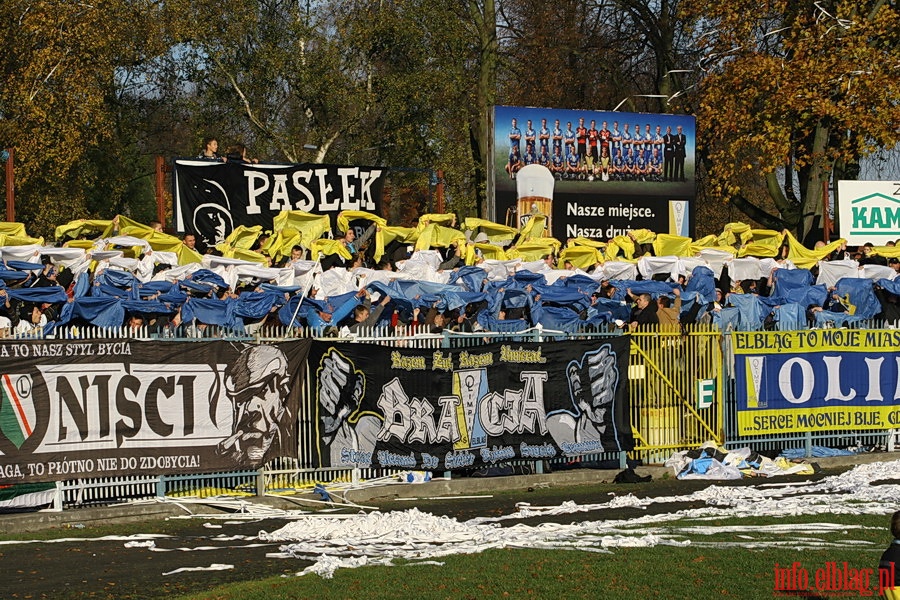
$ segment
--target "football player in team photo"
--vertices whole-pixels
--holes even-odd
[[[508,138],[508,159],[505,169],[511,180],[523,165],[539,164],[548,168],[556,179],[592,182],[685,182],[684,168],[687,140],[682,125],[676,125],[677,134],[672,133],[673,126],[654,123],[635,124],[632,130],[629,123],[614,121],[610,130],[606,121],[597,129],[597,120],[579,116],[577,128],[573,128],[571,121],[567,121],[565,131],[561,127],[559,119],[549,119],[552,115],[540,117],[541,128],[535,131],[532,120],[526,120],[525,139],[525,152],[521,153],[522,131],[517,127],[518,119],[512,118]],[[548,127],[548,122],[554,122],[553,130]]]

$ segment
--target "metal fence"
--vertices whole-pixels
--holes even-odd
[[[686,331],[653,329],[632,331],[629,376],[632,426],[636,448],[630,453],[607,453],[535,463],[521,460],[519,471],[538,472],[576,467],[624,467],[627,462],[662,463],[676,451],[696,448],[709,441],[731,448],[751,445],[756,451],[803,447],[809,456],[814,445],[835,447],[882,446],[893,450],[894,431],[839,431],[820,433],[790,433],[777,436],[739,436],[731,335],[707,325],[696,325]],[[137,476],[60,482],[57,508],[109,503],[138,498],[275,493],[309,488],[318,483],[343,482],[351,484],[396,474],[394,470],[337,468],[321,469],[315,467],[315,433],[314,392],[308,364],[298,422],[298,457],[274,460],[262,470],[194,475]],[[560,343],[576,339],[603,339],[622,334],[622,330],[608,329],[566,333],[537,328],[518,333],[455,333],[425,334],[413,329],[376,327],[351,337],[351,341],[397,347],[434,348],[465,348],[501,341]],[[268,342],[321,336],[324,332],[282,328],[253,331],[251,335],[206,328],[202,330],[186,330],[186,337],[166,338],[174,341],[222,339]],[[89,327],[58,329],[55,339],[162,339],[147,328],[100,329]]]

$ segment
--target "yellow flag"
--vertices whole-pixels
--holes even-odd
[[[382,227],[388,224],[387,223],[386,219],[372,213],[364,211],[343,211],[339,213],[337,220],[338,230],[345,233],[348,229],[351,221],[362,219],[368,220]]]
[[[56,240],[60,240],[68,238],[75,239],[88,235],[95,237],[99,236],[105,232],[112,226],[112,220],[96,220],[78,219],[56,227],[54,236]],[[22,228],[24,234],[24,226]]]
[[[230,247],[243,249],[247,250],[251,249],[262,232],[262,225],[257,225],[250,227],[239,225],[226,237],[225,241]]]
[[[395,226],[387,226],[382,228],[382,234],[385,244],[389,244],[395,240],[402,243],[413,244],[415,243],[419,236],[419,231],[415,228]]]
[[[738,257],[752,256],[761,257],[774,257],[778,256],[784,237],[784,232],[779,232],[774,230],[760,229],[750,230],[749,235],[744,235],[745,240],[738,252]]]
[[[330,255],[337,254],[346,260],[350,260],[352,255],[345,245],[340,240],[322,239],[318,239],[313,242],[311,247],[313,259],[317,258],[320,252],[325,255]]]
[[[691,238],[668,234],[658,234],[653,244],[654,251],[657,256],[676,256],[683,257],[692,256],[691,243]]]
[[[542,214],[535,214],[528,219],[521,229],[521,236],[525,239],[536,239],[543,238],[547,231],[546,226],[546,216]]]
[[[456,215],[452,213],[436,213],[432,214],[425,214],[419,216],[416,228],[419,231],[423,230],[428,224],[434,223],[452,228],[456,228]]]
[[[487,243],[470,243],[466,245],[466,259],[465,261],[467,265],[474,265],[478,262],[479,256],[487,260],[505,260],[509,259],[501,247]]]
[[[559,263],[563,264],[568,260],[577,268],[585,270],[601,262],[602,262],[602,255],[598,248],[584,245],[573,245],[564,249],[559,256]]]
[[[634,242],[629,236],[619,235],[610,240],[606,248],[606,258],[609,260],[615,259],[621,253],[624,258],[629,259],[635,258],[636,247]]]
[[[304,246],[301,233],[292,227],[286,227],[270,235],[268,240],[261,249],[261,252],[271,257],[276,262],[285,256],[289,256],[294,246],[297,245]]]
[[[24,224],[16,222],[0,222],[0,234],[10,235],[11,236],[28,237],[26,231]]]
[[[705,242],[710,237],[714,242],[718,243],[718,237],[713,235],[714,236],[707,236],[699,241],[696,241],[691,244],[691,256],[696,256],[702,251],[711,249],[724,251],[734,255],[738,254],[738,249],[733,246],[704,245],[698,242]]]
[[[569,241],[569,246],[586,246],[598,249],[605,249],[609,245],[605,242],[590,239],[582,237],[574,238]]]
[[[230,248],[223,252],[223,256],[236,259],[257,263],[265,267],[269,266],[269,258],[257,252],[251,250],[239,248]]]
[[[719,237],[713,234],[708,235],[693,241],[692,243],[692,247],[695,248],[695,252],[700,251],[696,249],[709,248],[721,248],[719,241]]]
[[[751,239],[752,235],[750,232],[751,228],[748,224],[738,222],[726,224],[721,235],[719,237],[719,245],[725,246],[730,245],[734,245],[739,242],[743,243]]]
[[[419,236],[415,245],[416,250],[425,250],[438,247],[443,248],[448,247],[455,242],[458,244],[465,243],[465,236],[461,231],[447,227],[432,223],[419,232]]]
[[[559,250],[561,243],[554,238],[537,238],[528,240],[511,247],[504,252],[509,259],[519,258],[525,261],[534,261],[539,260],[544,256],[548,254],[556,254]]]
[[[318,215],[302,211],[281,211],[273,220],[273,231],[276,233],[286,228],[291,228],[300,233],[304,245],[309,246],[313,241],[318,239],[331,229],[330,221],[328,215]]]
[[[657,237],[658,234],[647,229],[636,229],[629,232],[631,237],[632,237],[640,244],[653,243]]]
[[[23,236],[0,233],[0,246],[9,246],[44,245],[44,237],[35,238],[25,235],[21,235]]]
[[[74,248],[80,248],[86,250],[90,250],[93,248],[94,242],[93,240],[79,239],[74,239],[68,241],[64,243],[63,247]]]
[[[128,235],[142,239],[146,239],[147,236],[154,233],[161,233],[156,231],[148,225],[139,222],[123,215],[118,215],[118,235]],[[116,234],[114,230],[114,224],[111,220],[107,229],[103,232],[102,237],[110,237]]]
[[[471,217],[467,217],[464,221],[462,230],[466,232],[474,232],[479,229],[486,235],[489,241],[496,243],[514,239],[518,232],[517,229],[504,225],[483,219]],[[477,236],[472,235],[472,240]]]
[[[818,261],[823,259],[846,244],[846,240],[839,239],[824,246],[818,249],[809,249],[804,246],[789,232],[785,232],[789,250],[788,259],[800,268],[810,268],[815,265]]]
[[[874,246],[872,250],[872,255],[881,256],[891,258],[900,258],[900,246]]]

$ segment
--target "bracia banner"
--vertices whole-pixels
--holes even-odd
[[[633,449],[629,412],[628,384],[629,338],[619,337],[597,342],[491,344],[465,350],[388,348],[369,344],[314,342],[310,355],[310,373],[314,374],[315,406],[319,467],[338,466],[458,470],[517,459],[531,460]]]
[[[58,341],[0,342],[0,484],[22,483],[129,474],[197,473],[224,470],[254,469],[277,456],[297,456],[296,419],[309,340],[265,345],[221,342]]]
[[[816,329],[804,331],[768,332],[733,332],[739,430],[741,435],[812,431],[891,429],[900,425],[900,330],[883,330]]]
[[[330,215],[334,227],[336,215],[344,210],[365,211],[380,215],[385,170],[376,168],[312,164],[281,165],[222,163],[198,160],[179,159],[174,161],[173,187],[176,229],[180,232],[195,233],[207,247],[221,242],[239,225],[250,226],[259,225],[270,231],[275,216],[286,209]]]

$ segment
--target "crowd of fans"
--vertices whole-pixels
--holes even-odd
[[[453,215],[424,215],[416,228],[391,227],[374,215],[355,213],[337,219],[343,231],[333,236],[315,215],[288,215],[288,224],[268,233],[259,228],[239,228],[223,243],[201,249],[192,233],[179,238],[164,233],[159,223],[145,225],[120,217],[110,221],[75,221],[57,229],[56,246],[28,237],[19,224],[6,224],[0,269],[0,335],[33,336],[88,326],[129,328],[156,337],[203,337],[224,332],[250,334],[269,327],[312,330],[317,335],[355,336],[379,324],[415,332],[519,332],[533,327],[566,332],[605,328],[632,329],[648,325],[676,329],[690,323],[710,322],[725,330],[792,329],[854,325],[878,318],[892,323],[900,318],[900,249],[893,244],[848,248],[842,240],[805,249],[790,233],[756,230],[734,223],[720,235],[696,240],[638,230],[605,242],[575,238],[564,245],[543,235],[541,220],[519,231],[479,219],[467,219],[459,228]]]

